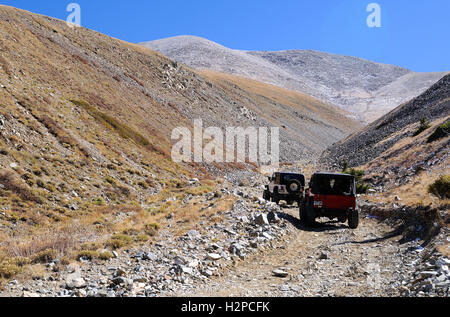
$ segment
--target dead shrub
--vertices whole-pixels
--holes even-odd
[[[56,137],[61,144],[67,144],[73,146],[77,145],[77,142],[62,128],[59,125],[56,121],[46,115],[45,115],[40,118],[40,122],[47,128],[50,133]]]
[[[74,59],[75,60],[82,63],[83,64],[88,65],[89,63],[89,61],[85,58],[81,56],[74,54],[72,55]]]
[[[32,237],[26,236],[19,238],[12,238],[4,242],[3,252],[9,256],[14,257],[29,258],[36,263],[45,263],[54,259],[59,255],[69,254],[75,245],[76,245],[74,229],[72,228],[67,230],[62,230],[54,232],[50,231],[42,234],[34,235]]]
[[[143,87],[144,87],[144,86],[143,82],[138,79],[133,75],[128,73],[124,74],[133,80],[139,85]]]
[[[9,65],[9,62],[7,61],[6,60],[3,56],[0,56],[0,65],[4,72],[9,76],[11,76],[11,69]]]
[[[6,170],[2,170],[0,173],[0,182],[5,188],[5,189],[10,191],[18,195],[22,200],[27,201],[35,202],[40,204],[42,203],[41,199],[31,192],[24,183],[16,177],[16,176],[12,171]]]

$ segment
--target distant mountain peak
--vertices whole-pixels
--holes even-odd
[[[416,73],[398,66],[372,62],[358,57],[339,55],[312,50],[289,50],[272,52],[268,51],[244,51],[231,49],[206,39],[197,36],[184,35],[148,42],[140,44],[159,52],[174,60],[178,61],[196,69],[206,69],[246,77],[310,95],[328,103],[336,105],[356,115],[363,121],[371,122],[385,114],[399,105],[419,95],[445,75],[445,73]]]

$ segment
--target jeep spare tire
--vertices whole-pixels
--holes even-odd
[[[296,192],[300,191],[301,185],[299,181],[295,180],[294,180],[290,182],[287,187],[288,192],[292,194],[293,193],[298,193]]]

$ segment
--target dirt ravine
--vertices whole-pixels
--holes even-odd
[[[284,216],[295,229],[292,235],[287,235],[280,248],[264,251],[245,260],[226,270],[222,276],[211,280],[206,284],[197,286],[188,293],[173,294],[177,296],[216,296],[223,297],[236,296],[240,297],[295,296],[399,296],[404,282],[409,276],[408,272],[418,255],[409,251],[415,242],[400,244],[401,237],[393,227],[377,220],[362,217],[358,230],[350,230],[346,224],[320,221],[315,228],[307,228],[298,221],[298,208],[284,209]],[[272,272],[276,269],[281,269],[289,274],[284,278],[276,277]]]

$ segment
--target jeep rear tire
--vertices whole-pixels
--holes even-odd
[[[270,192],[266,189],[263,194],[263,199],[267,201],[270,201]]]
[[[306,211],[306,203],[304,201],[300,202],[299,200],[299,211],[300,221],[306,224],[307,220]]]
[[[348,219],[348,224],[351,229],[357,229],[359,225],[359,214],[358,210],[353,210],[351,211],[350,211]]]
[[[306,224],[310,226],[314,224],[315,222],[316,217],[315,214],[314,209],[311,205],[307,205],[306,208]]]
[[[272,201],[278,205],[279,205],[280,201],[280,199],[279,190],[277,186],[274,190]]]

